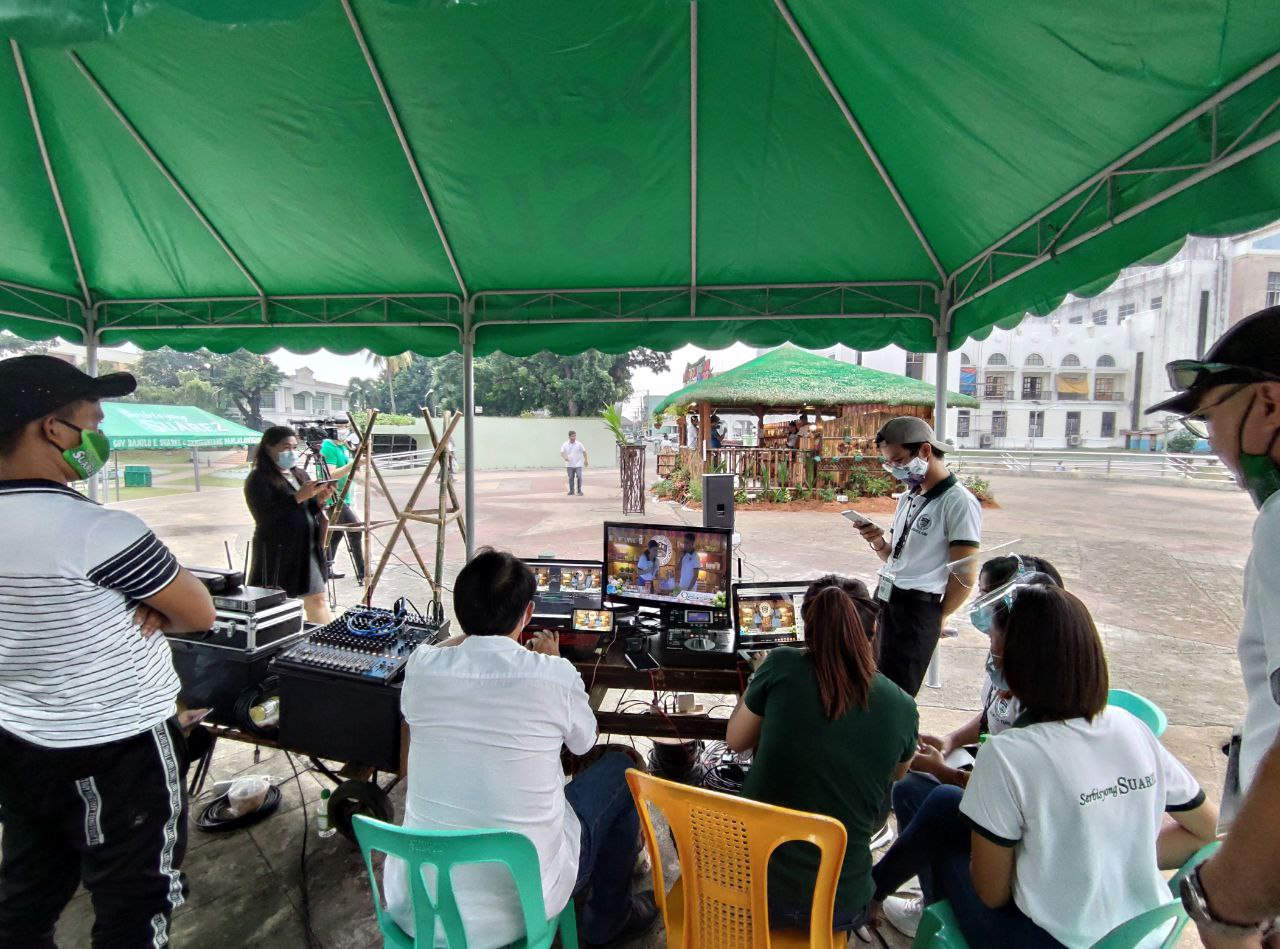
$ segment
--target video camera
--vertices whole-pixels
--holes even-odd
[[[330,418],[313,418],[309,419],[290,419],[289,423],[295,430],[300,441],[312,451],[318,453],[324,440],[329,439],[337,440],[337,420]]]

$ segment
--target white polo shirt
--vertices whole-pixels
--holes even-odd
[[[894,576],[893,585],[898,588],[936,594],[944,594],[948,580],[949,547],[954,543],[979,547],[981,538],[981,507],[976,497],[951,474],[925,493],[908,492],[900,498],[886,542],[892,552],[880,572]],[[899,551],[899,540],[906,534],[906,538]]]
[[[981,700],[986,719],[986,730],[989,735],[998,734],[1013,726],[1022,712],[1021,704],[1015,696],[1002,694],[996,691],[989,675],[984,674],[984,681]]]
[[[998,844],[1015,848],[1014,901],[1023,913],[1068,947],[1089,947],[1119,923],[1170,901],[1169,889],[1157,867],[1156,840],[1166,811],[1189,810],[1202,804],[1205,796],[1188,770],[1167,751],[1145,725],[1125,709],[1107,708],[1090,723],[1082,719],[1019,725],[990,738],[980,749],[959,809],[976,832]]]
[[[578,819],[565,798],[560,746],[583,755],[595,743],[596,723],[581,676],[568,660],[535,653],[505,636],[476,636],[451,647],[419,647],[409,661],[401,694],[402,713],[411,730],[404,826],[436,830],[505,829],[521,832],[536,845],[547,915],[554,916],[567,904],[577,878],[581,832]],[[452,875],[469,947],[476,949],[509,945],[525,935],[521,907],[508,870],[496,864],[461,867]],[[412,906],[405,862],[388,857],[384,873],[384,889],[389,911],[405,931],[413,935]],[[434,894],[434,877],[428,873],[428,894]],[[444,945],[442,930],[437,932],[436,945]]]
[[[567,467],[583,467],[585,458],[585,448],[582,442],[578,441],[566,441],[561,447],[561,454],[566,463]]]
[[[1242,792],[1247,791],[1261,761],[1275,740],[1280,726],[1280,580],[1280,492],[1273,495],[1263,504],[1253,530],[1253,544],[1244,579],[1244,619],[1238,644],[1238,654],[1247,696],[1247,707],[1240,752],[1240,784]]]

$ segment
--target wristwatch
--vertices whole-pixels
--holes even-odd
[[[1258,935],[1263,929],[1265,923],[1243,924],[1223,920],[1215,915],[1210,908],[1200,878],[1201,863],[1191,870],[1181,881],[1180,890],[1182,904],[1189,916],[1199,927],[1208,932],[1220,936],[1240,939]]]

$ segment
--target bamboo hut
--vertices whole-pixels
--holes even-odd
[[[879,466],[873,437],[886,420],[899,415],[916,415],[933,424],[935,389],[931,383],[825,357],[787,343],[733,369],[687,386],[668,396],[654,411],[680,410],[680,458],[695,476],[706,470],[734,472],[742,485],[843,486],[852,471]],[[744,415],[757,419],[758,444],[747,446],[726,442],[714,448],[707,438],[713,415]],[[768,415],[792,415],[800,424],[794,447],[788,443],[789,422],[765,423]],[[978,400],[958,393],[947,393],[947,406],[977,408]]]

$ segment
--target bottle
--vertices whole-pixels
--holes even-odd
[[[336,832],[336,828],[332,826],[328,815],[329,801],[331,794],[329,789],[321,790],[320,804],[317,814],[317,828],[318,836],[322,838],[332,837]]]

